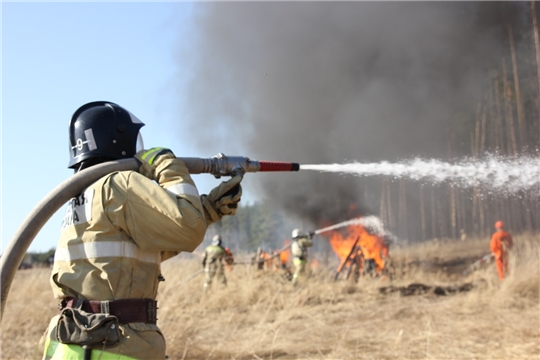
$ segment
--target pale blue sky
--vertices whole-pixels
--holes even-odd
[[[141,130],[146,147],[162,146],[171,148],[177,156],[207,156],[199,153],[185,141],[179,141],[178,97],[182,97],[182,79],[174,62],[180,47],[189,48],[193,37],[190,15],[194,5],[190,3],[73,3],[69,2],[49,3],[21,3],[3,2],[2,6],[2,177],[2,253],[19,226],[36,204],[60,183],[73,174],[68,168],[68,122],[73,112],[80,106],[91,101],[102,100],[113,101],[128,109],[147,125]],[[30,246],[29,251],[46,251],[56,246],[63,210],[62,207],[44,227]],[[219,181],[208,175],[196,175],[195,180],[203,194]]]

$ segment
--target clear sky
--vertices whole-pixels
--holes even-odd
[[[47,3],[22,3],[4,2],[0,5],[2,10],[2,97],[1,112],[2,136],[1,185],[2,253],[19,226],[38,202],[58,185],[73,174],[68,168],[68,122],[76,109],[85,103],[98,100],[112,101],[128,109],[145,123],[142,133],[146,147],[161,146],[171,148],[177,156],[204,156],[177,139],[181,121],[176,114],[178,107],[174,100],[183,93],[174,60],[180,46],[188,47],[193,36],[190,20],[193,4],[181,2],[149,3],[77,3],[69,2]],[[64,208],[61,208],[42,229],[30,246],[29,251],[43,252],[55,247],[58,239]],[[201,193],[207,192],[219,181],[208,175],[195,175],[195,179]]]

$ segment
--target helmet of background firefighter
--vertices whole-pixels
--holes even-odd
[[[503,229],[504,227],[505,226],[503,221],[499,220],[500,221],[496,221],[494,225],[495,228],[498,229]]]
[[[77,172],[83,169],[103,162],[133,157],[138,150],[142,150],[144,146],[140,134],[140,129],[145,125],[137,117],[124,108],[114,103],[105,101],[97,101],[85,104],[75,111],[69,123],[70,159],[68,166]]]
[[[222,237],[219,235],[215,235],[212,239],[211,245],[216,246],[220,246],[222,242]]]
[[[293,230],[291,235],[293,239],[295,239],[301,236],[302,235],[301,230],[297,228]]]

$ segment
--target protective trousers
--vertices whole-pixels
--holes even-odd
[[[298,281],[304,280],[306,275],[307,261],[296,257],[294,258],[293,259],[293,263],[295,267],[295,271],[293,275],[293,280],[292,278],[293,285],[297,285]]]
[[[372,276],[376,276],[377,272],[377,267],[376,263],[374,259],[365,259],[364,262],[364,269],[363,267],[364,274],[368,274]]]
[[[79,346],[70,344],[70,345],[60,343],[54,340],[48,340],[45,347],[45,353],[43,359],[60,360],[74,360],[85,359],[85,350]],[[89,360],[136,360],[135,358],[123,355],[108,352],[97,349],[92,349]]]
[[[103,349],[92,349],[91,360],[114,360],[153,359],[159,360],[166,358],[165,349],[165,341],[163,336],[157,325],[138,323],[132,323],[130,324],[121,324],[120,329],[122,336],[119,344],[115,346]],[[59,343],[56,338],[56,326],[59,316],[56,316],[52,318],[47,331],[40,342],[44,345],[43,360],[80,360],[84,359],[84,350],[81,346],[75,345],[68,345]]]
[[[214,277],[216,277],[218,281],[222,284],[226,286],[227,284],[227,280],[225,276],[223,264],[219,262],[213,262],[205,266],[205,278],[204,289],[207,290],[211,285]]]
[[[503,253],[500,257],[496,258],[496,264],[498,275],[500,280],[503,280],[505,276],[508,272],[508,255],[503,252]]]

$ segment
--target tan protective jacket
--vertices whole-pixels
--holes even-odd
[[[291,247],[291,252],[294,258],[296,258],[303,261],[307,260],[308,252],[307,248],[313,246],[313,242],[309,236],[304,236],[306,237],[301,237],[293,240]]]
[[[51,282],[55,297],[60,299],[70,296],[91,300],[110,300],[132,298],[156,298],[159,280],[161,262],[174,256],[183,251],[191,252],[202,242],[207,228],[204,212],[197,189],[183,162],[175,158],[157,158],[156,163],[155,182],[136,172],[130,171],[116,172],[103,177],[70,202],[62,224],[61,236],[56,250]],[[165,358],[165,343],[157,325],[141,323],[132,323],[121,327],[125,335],[120,344],[108,351],[143,359],[149,358],[156,359]],[[49,336],[54,336],[53,329],[49,328]]]
[[[207,247],[206,246],[203,256],[202,262],[204,267],[207,268],[213,265],[219,267],[223,268],[223,260],[227,257],[224,247],[211,245]]]

